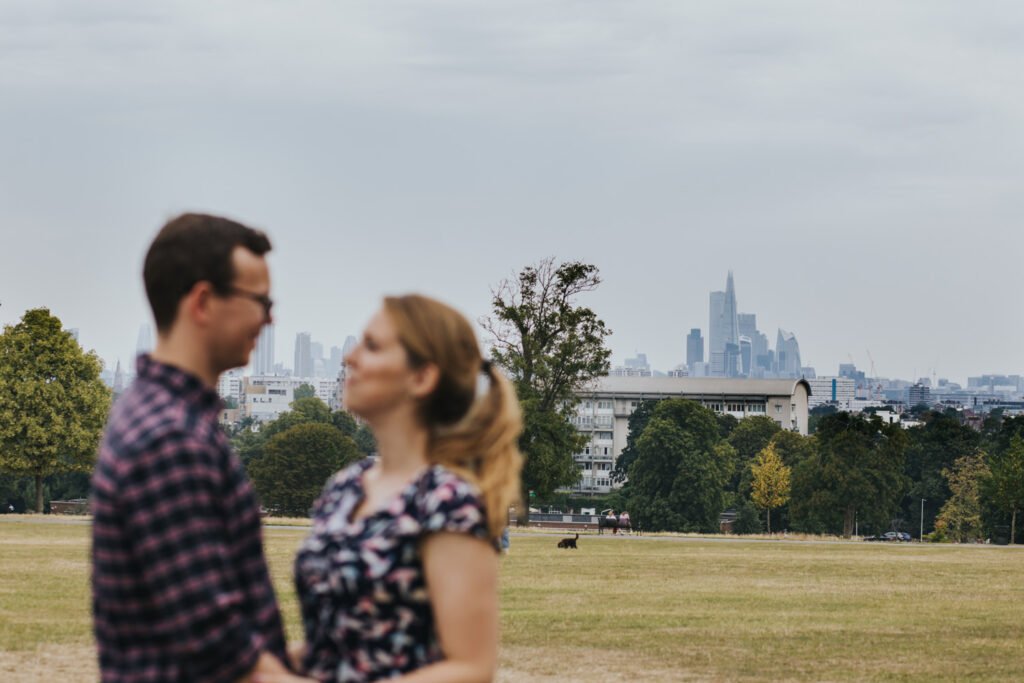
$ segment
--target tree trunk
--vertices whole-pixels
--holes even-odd
[[[42,475],[35,475],[35,512],[40,515],[43,511],[43,492]]]
[[[530,505],[529,490],[524,487],[521,492],[521,502],[516,509],[516,527],[528,527],[530,515]]]
[[[770,508],[766,508],[766,512],[767,530],[768,534],[771,535],[770,512]]]
[[[848,539],[852,537],[854,531],[855,515],[855,508],[849,505],[844,512],[844,528],[843,532],[844,538]]]
[[[1015,507],[1012,512],[1011,523],[1011,528],[1010,545],[1015,544],[1015,525],[1016,513],[1017,509]]]

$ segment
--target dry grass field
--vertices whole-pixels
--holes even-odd
[[[514,535],[512,553],[502,561],[503,636],[500,681],[587,681],[843,681],[1024,680],[1024,621],[1020,617],[1024,588],[1024,552],[1017,548],[748,541],[581,536],[577,552],[555,549],[556,536]],[[4,518],[0,523],[0,681],[90,681],[96,679],[88,606],[88,524]],[[297,610],[290,580],[292,553],[305,531],[301,528],[267,529],[268,554],[291,638],[300,637]]]

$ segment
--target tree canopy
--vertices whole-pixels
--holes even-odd
[[[853,534],[857,521],[880,528],[888,527],[906,488],[907,480],[903,473],[907,437],[901,427],[883,424],[878,418],[869,420],[864,417],[841,412],[821,418],[816,435],[817,449],[812,455],[794,466],[792,478],[791,522],[795,528],[812,533],[841,533],[848,538]]]
[[[101,363],[95,353],[84,351],[70,333],[63,331],[61,321],[44,308],[28,310],[19,323],[6,327],[0,337],[0,471],[17,476],[28,476],[35,480],[35,511],[43,512],[43,478],[62,473],[91,471],[111,400],[110,392],[100,379]]]
[[[952,468],[943,470],[943,476],[947,479],[951,494],[940,510],[935,524],[936,534],[947,539],[959,542],[974,541],[983,538],[982,509],[981,492],[990,476],[985,454],[980,450],[957,459]]]
[[[657,403],[642,433],[636,441],[637,457],[629,470],[628,503],[631,514],[643,528],[651,530],[675,530],[714,533],[719,530],[719,516],[724,507],[726,486],[732,471],[735,455],[734,449],[720,437],[718,423],[713,412],[692,401],[680,399],[667,399]]]
[[[592,310],[576,302],[580,296],[596,289],[600,282],[598,268],[576,260],[558,264],[551,258],[521,270],[517,277],[500,283],[492,292],[492,314],[479,321],[490,336],[492,360],[505,370],[514,384],[523,409],[524,429],[518,445],[526,458],[522,476],[524,493],[533,489],[540,497],[548,497],[558,487],[574,485],[578,480],[579,472],[572,455],[581,450],[587,440],[567,420],[577,404],[577,392],[595,378],[608,373],[610,352],[604,341],[611,332]]]
[[[262,504],[282,514],[288,515],[305,516],[328,480],[334,473],[358,459],[359,453],[355,443],[330,424],[318,423],[304,423],[295,425],[271,437],[266,444],[262,457],[250,464],[249,473]]]
[[[759,507],[766,511],[767,530],[771,534],[771,511],[783,505],[789,500],[791,488],[791,470],[783,462],[773,444],[769,442],[759,453],[750,466],[752,474],[751,499]]]

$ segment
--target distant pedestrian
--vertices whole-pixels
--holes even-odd
[[[262,326],[271,322],[270,279],[264,256],[271,248],[265,234],[216,216],[186,214],[171,221],[158,233],[145,258],[144,283],[159,334],[154,353],[138,358],[136,381],[122,395],[111,413],[93,478],[93,616],[103,683],[236,683],[257,672],[286,672],[284,632],[263,551],[259,511],[252,487],[218,423],[221,402],[215,388],[221,371],[246,365]]]

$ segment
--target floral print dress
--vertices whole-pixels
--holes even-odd
[[[386,507],[356,521],[351,517],[365,497],[361,476],[372,464],[369,458],[340,472],[331,479],[313,509],[312,530],[301,546],[295,562],[295,577],[308,649],[304,663],[306,673],[320,681],[363,682],[396,677],[442,659],[423,570],[419,544],[427,534],[444,531],[469,534],[491,544],[479,490],[439,464],[428,468]]]

